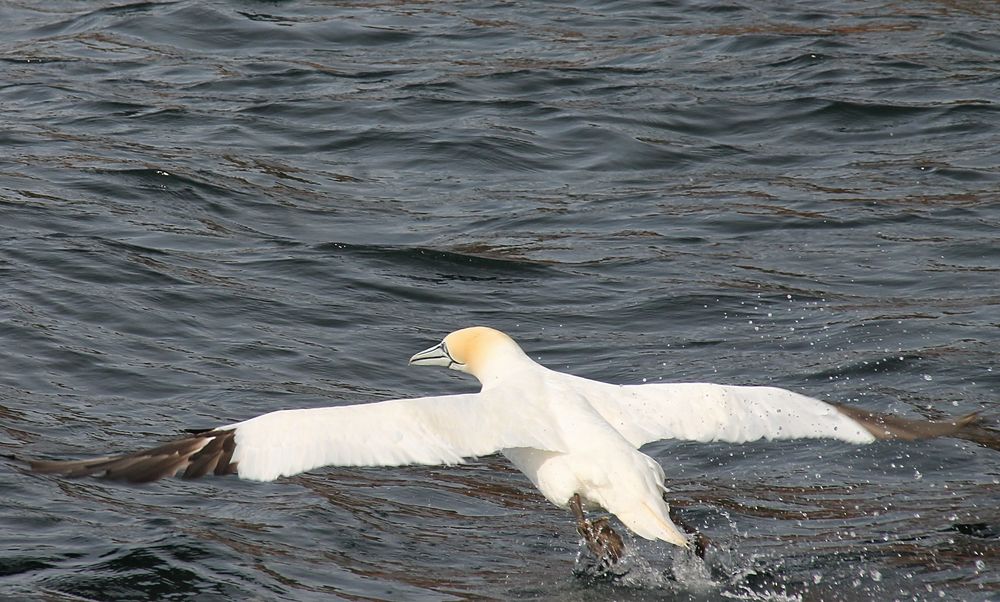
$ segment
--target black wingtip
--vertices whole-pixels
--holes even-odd
[[[41,474],[53,474],[69,478],[92,476],[138,484],[150,482],[181,473],[184,478],[196,478],[209,473],[220,475],[236,473],[236,463],[231,461],[235,448],[235,429],[210,429],[197,434],[172,441],[150,449],[119,456],[67,461],[28,460],[27,463],[32,471]]]
[[[983,425],[984,420],[979,410],[956,418],[937,420],[910,419],[888,414],[875,412],[845,404],[835,404],[836,409],[859,424],[876,438],[884,440],[902,440],[909,441],[942,437],[951,437],[967,440],[1000,451],[1000,431]]]

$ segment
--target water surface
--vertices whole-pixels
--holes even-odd
[[[457,327],[483,323],[504,329],[549,367],[612,382],[695,381],[773,385],[915,417],[1000,412],[1000,37],[996,4],[978,1],[573,3],[180,2],[6,2],[0,12],[0,453],[64,459],[119,451],[269,411],[472,390],[475,383],[456,373],[405,368],[405,359]],[[0,598],[49,600],[610,599],[996,600],[1000,595],[1000,455],[970,443],[944,440],[854,447],[826,441],[725,444],[656,443],[645,450],[664,464],[675,502],[718,543],[706,566],[644,541],[620,580],[589,579],[571,518],[545,502],[501,457],[482,458],[459,468],[327,469],[265,485],[232,479],[170,480],[144,487],[33,476],[7,461],[0,472]]]

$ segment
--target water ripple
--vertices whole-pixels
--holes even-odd
[[[86,456],[274,410],[470,390],[472,384],[451,373],[404,369],[406,358],[460,324],[486,323],[511,331],[533,355],[554,368],[619,382],[694,380],[781,385],[822,397],[918,415],[996,414],[998,321],[1000,122],[997,5],[969,0],[761,5],[707,1],[547,4],[314,2],[256,5],[179,0],[129,3],[9,2],[0,7],[0,278],[0,448],[16,456]],[[144,488],[36,478],[10,462],[2,472],[0,597],[56,599],[649,599],[993,599],[1000,587],[994,570],[998,529],[996,453],[969,443],[884,444],[855,449],[828,442],[705,445],[661,441],[647,450],[665,465],[675,502],[721,544],[707,566],[687,563],[659,545],[639,541],[629,575],[593,580],[566,514],[547,505],[509,465],[493,457],[459,467],[321,471],[272,484],[170,481]]]

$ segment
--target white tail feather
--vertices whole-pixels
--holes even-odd
[[[631,505],[627,510],[620,510],[615,513],[622,522],[637,535],[650,540],[660,540],[686,548],[690,546],[686,537],[673,523],[669,518],[666,504],[662,502],[658,505],[662,508],[654,508],[644,501],[639,501]]]

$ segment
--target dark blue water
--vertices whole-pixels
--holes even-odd
[[[484,323],[508,331],[547,366],[609,381],[693,380],[780,386],[914,417],[1000,410],[1000,8],[981,1],[573,3],[181,2],[5,2],[0,9],[0,454],[66,459],[131,450],[188,429],[228,423],[268,411],[474,390],[474,383],[453,372],[406,368],[406,358],[458,327]],[[572,522],[499,457],[450,468],[327,469],[265,485],[231,479],[170,480],[143,487],[27,475],[16,462],[0,462],[0,598],[54,600],[605,599],[1000,600],[1000,454],[967,442],[938,440],[853,447],[824,441],[731,445],[661,442],[646,449],[664,464],[675,502],[718,543],[704,567],[663,545],[640,542],[627,575],[614,582],[573,575],[584,563]]]

